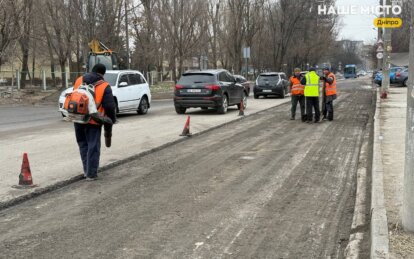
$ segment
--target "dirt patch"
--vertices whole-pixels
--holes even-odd
[[[17,91],[16,89],[6,88],[2,88],[0,91],[1,95],[0,96],[0,105],[24,105],[31,104],[33,105],[41,103],[46,103],[57,102],[60,91],[55,89],[53,90],[42,91],[38,89],[24,89]]]
[[[414,234],[412,233],[405,232],[399,224],[390,224],[389,227],[389,234],[391,253],[391,257],[389,258],[414,258]]]

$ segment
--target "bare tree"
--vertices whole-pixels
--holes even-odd
[[[207,8],[206,2],[202,0],[159,0],[158,12],[159,18],[170,43],[170,49],[169,49],[171,69],[176,72],[176,69],[180,75],[183,71],[183,64],[186,59],[191,57],[199,44],[207,29],[206,19],[204,19]],[[177,75],[173,72],[173,80],[177,81]]]
[[[11,4],[7,1],[0,1],[0,68],[4,61],[5,54],[7,49],[10,45],[12,43],[18,39],[21,34],[15,32],[17,31],[15,20],[13,16],[13,12],[11,9]]]
[[[49,43],[54,52],[57,57],[61,72],[62,85],[66,87],[66,68],[68,60],[71,52],[75,28],[72,26],[67,26],[74,21],[73,9],[73,5],[71,1],[59,0],[54,1],[44,1],[46,13],[45,11],[44,29],[46,37],[50,39]]]

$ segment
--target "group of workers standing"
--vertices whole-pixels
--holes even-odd
[[[297,104],[299,103],[301,112],[301,118],[303,122],[312,123],[312,122],[317,123],[320,121],[320,112],[319,99],[320,95],[319,90],[319,81],[323,81],[322,96],[322,113],[323,117],[322,120],[327,120],[332,121],[334,117],[333,102],[337,98],[336,85],[336,77],[327,66],[323,70],[323,75],[320,77],[316,72],[315,68],[311,67],[308,73],[302,76],[300,68],[295,68],[294,75],[290,77],[290,84],[292,105],[291,112],[291,120],[295,120]],[[306,114],[305,111],[305,105],[306,107]]]

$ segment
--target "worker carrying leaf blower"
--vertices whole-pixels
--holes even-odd
[[[74,122],[76,138],[79,147],[84,173],[86,180],[96,180],[99,165],[100,153],[102,124],[104,128],[105,146],[111,147],[112,127],[116,121],[115,104],[111,86],[105,81],[103,77],[106,71],[106,67],[102,64],[96,64],[93,68],[91,73],[87,73],[77,79],[74,85],[74,91],[66,95],[64,106],[64,110],[65,120]]]

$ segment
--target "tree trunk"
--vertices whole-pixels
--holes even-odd
[[[22,44],[21,45],[23,55],[22,58],[22,63],[21,80],[21,88],[25,88],[26,75],[27,75],[29,70],[28,66],[29,54],[29,50],[27,46],[29,44],[24,43]]]
[[[55,71],[55,63],[53,57],[51,59],[50,67],[51,65],[51,69],[52,85],[55,89],[57,86]]]
[[[59,62],[61,70],[61,77],[62,83],[62,87],[67,88],[68,86],[66,84],[66,60],[60,60]]]

